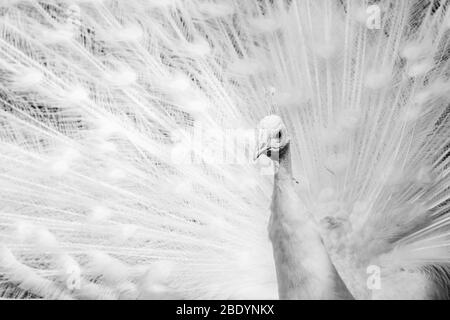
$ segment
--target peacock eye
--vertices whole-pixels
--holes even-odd
[[[282,137],[282,133],[280,130],[277,135],[280,140]]]

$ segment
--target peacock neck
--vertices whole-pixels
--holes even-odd
[[[278,167],[275,174],[275,182],[280,181],[292,181],[293,177],[292,172],[292,167],[291,152],[290,143],[288,143],[284,148],[280,150],[278,162]]]
[[[269,237],[272,243],[278,283],[279,295],[280,299],[348,299],[352,298],[336,271],[323,245],[322,239],[316,229],[315,223],[310,214],[303,205],[295,190],[292,172],[291,151],[289,144],[280,151],[277,170],[274,176],[274,186],[271,210],[272,212],[269,224]]]

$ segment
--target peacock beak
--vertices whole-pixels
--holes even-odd
[[[255,153],[254,157],[254,161],[256,161],[261,155],[266,153],[269,149],[270,148],[262,148],[264,149],[257,150]]]
[[[270,137],[268,133],[267,135],[267,131],[260,131],[260,133],[257,139],[256,143],[256,147],[254,155],[254,161],[255,161],[263,154],[267,153],[270,149]]]

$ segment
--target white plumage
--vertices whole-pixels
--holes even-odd
[[[274,176],[267,158],[253,163],[254,129],[260,118],[273,113],[281,116],[291,137],[293,173],[297,195],[303,207],[315,218],[332,261],[354,298],[399,297],[398,291],[410,298],[448,298],[450,252],[449,177],[450,114],[449,109],[449,55],[450,13],[448,1],[390,1],[262,0],[246,1],[192,0],[9,0],[0,2],[0,297],[83,298],[278,298],[275,268],[267,230]],[[372,265],[381,267],[381,290],[368,290],[366,268]],[[380,9],[380,28],[370,29],[366,10],[371,4]]]

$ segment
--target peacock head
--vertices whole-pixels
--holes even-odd
[[[279,157],[283,152],[289,144],[290,140],[286,127],[280,117],[275,115],[271,115],[263,118],[259,123],[257,128],[256,147],[254,158],[255,161],[260,155],[264,154],[273,160],[279,160]]]

